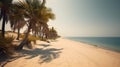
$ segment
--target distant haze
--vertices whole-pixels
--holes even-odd
[[[56,15],[56,20],[51,22],[50,24],[56,27],[57,30],[58,28],[59,33],[64,36],[120,36],[120,0],[47,0],[48,2],[47,1],[48,6],[52,8]]]
[[[116,37],[120,36],[120,0],[46,0],[47,2],[47,6],[51,8],[56,15],[56,20],[52,21],[49,22],[50,27],[53,26],[54,26],[57,31],[58,31],[59,35],[64,36],[111,36],[109,37],[113,36],[117,36]]]

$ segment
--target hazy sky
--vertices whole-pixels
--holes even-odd
[[[55,27],[56,27],[56,28],[60,34],[60,35],[67,36],[120,36],[120,0],[47,0],[47,2],[48,6],[52,8],[56,15],[56,20],[51,22],[50,24]]]
[[[47,0],[47,6],[51,8],[52,8],[53,11],[56,15],[56,20],[48,22],[50,26],[54,26],[57,30],[59,34],[59,35],[64,36],[120,36],[120,0]]]

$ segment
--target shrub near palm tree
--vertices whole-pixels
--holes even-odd
[[[0,54],[4,53],[8,55],[10,55],[14,53],[14,45],[13,47],[12,43],[14,39],[14,37],[12,36],[8,36],[4,38],[3,39],[2,35],[0,35]]]
[[[40,38],[39,37],[35,37],[35,36],[29,34],[28,40],[27,41],[25,45],[29,48],[32,49],[34,47],[32,46],[36,44],[36,40],[40,40]],[[23,34],[19,36],[21,37],[20,38],[24,39],[25,35]]]
[[[28,38],[28,42],[27,42],[29,46],[30,49],[31,47],[31,50],[36,43],[36,40],[40,40],[40,38],[38,37],[36,37],[32,35],[31,34]]]

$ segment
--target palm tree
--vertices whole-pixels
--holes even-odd
[[[28,27],[27,33],[26,34],[23,40],[20,44],[17,49],[20,50],[21,50],[26,43],[28,39],[29,34],[31,29],[35,29],[33,28],[37,26],[36,25],[40,20],[38,16],[36,16],[35,12],[36,14],[38,10],[41,9],[41,3],[37,0],[26,0],[23,2],[20,1],[17,5],[22,8],[26,11],[24,15],[26,16],[24,17],[28,19],[28,21],[26,23]]]
[[[57,32],[54,28],[53,26],[52,28],[50,28],[48,37],[51,39],[56,39],[58,36]]]
[[[26,23],[24,17],[24,11],[21,9],[20,9],[17,7],[16,6],[14,3],[11,9],[12,9],[12,11],[10,15],[10,19],[9,17],[11,27],[15,32],[16,28],[18,31],[18,35],[16,39],[19,40],[20,33],[20,29],[24,27]]]
[[[49,35],[49,29],[47,24],[45,22],[43,25],[42,23],[42,27],[41,31],[42,29],[41,33],[44,35],[41,36],[42,40],[45,39],[49,38],[47,36],[48,33]]]
[[[49,30],[47,22],[49,22],[50,18],[52,20],[56,19],[55,18],[54,12],[53,14],[52,11],[49,7],[48,9],[45,5],[41,7],[43,8],[42,9],[38,9],[38,11],[36,11],[35,15],[40,18],[40,21],[37,23],[36,27],[33,27],[35,28],[31,30],[36,34],[42,35],[41,34],[43,35],[41,37],[43,38],[47,33],[48,35]],[[46,2],[45,0],[43,1]],[[36,31],[36,29],[37,29],[37,30]],[[46,36],[46,38],[47,38],[47,37]]]
[[[9,9],[12,3],[12,0],[0,0],[0,20],[4,20],[2,22],[2,36],[4,39],[5,35],[5,23],[9,22],[8,21],[8,17],[10,9]]]
[[[17,49],[20,50],[23,48],[23,47],[27,42],[29,34],[31,30],[35,32],[35,34],[39,33],[37,32],[41,30],[41,28],[46,26],[46,28],[47,26],[48,28],[47,23],[49,20],[50,19],[54,19],[54,15],[51,11],[51,9],[49,9],[46,7],[45,6],[46,0],[44,0],[41,2],[38,0],[26,0],[24,1],[18,1],[20,2],[16,4],[17,8],[18,6],[20,10],[21,8],[24,12],[24,18],[28,19],[27,20],[26,24],[28,28],[24,38],[22,42],[20,44]]]

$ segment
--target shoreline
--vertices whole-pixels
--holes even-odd
[[[88,46],[100,49],[110,51],[111,52],[120,53],[120,51],[117,51],[113,49],[111,49],[104,47],[93,44],[87,43],[88,42],[76,41],[71,39],[63,38],[64,39],[76,42],[81,43]]]
[[[99,48],[112,51],[115,52],[120,53],[120,51],[112,49],[105,47],[103,47],[98,45],[92,44],[85,42],[80,41],[80,44],[81,43],[85,43],[87,45],[93,46]],[[79,42],[79,41],[75,41],[78,42]]]
[[[107,53],[113,53],[114,54],[115,53],[120,54],[120,51],[116,51],[105,47],[97,46],[99,45],[90,44],[86,42],[77,41],[65,38],[62,39],[65,39],[76,42],[83,44],[86,46],[91,47],[96,49],[103,50]]]
[[[115,52],[120,53],[120,50],[117,50],[112,48],[106,47],[99,45],[93,44],[86,42],[73,40],[74,39],[64,38],[65,39],[71,40],[77,42],[86,44],[92,46],[103,49],[108,50]]]
[[[35,48],[31,50],[24,49],[20,52],[23,54],[25,54],[25,56],[19,58],[14,61],[10,62],[5,65],[5,67],[14,67],[15,64],[16,66],[17,67],[119,67],[120,65],[120,53],[115,52],[113,51],[107,50],[97,47],[90,45],[85,43],[77,42],[73,40],[62,38],[57,39],[55,42],[48,43],[40,41],[37,41],[37,45],[35,45]]]

